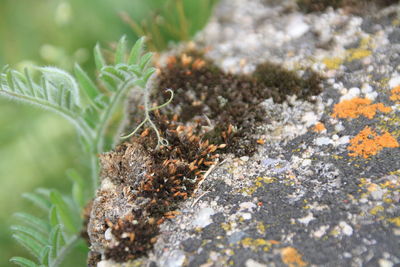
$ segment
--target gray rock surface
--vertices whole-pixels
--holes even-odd
[[[313,104],[290,96],[284,104],[276,104],[270,99],[264,101],[260,107],[268,111],[268,123],[261,128],[258,138],[264,141],[254,156],[237,158],[229,155],[208,175],[195,195],[181,204],[180,214],[162,224],[157,242],[148,256],[129,263],[118,264],[103,260],[97,266],[248,266],[397,266],[400,262],[400,139],[400,97],[396,100],[395,88],[400,85],[399,4],[363,16],[353,15],[340,10],[329,9],[322,13],[303,14],[296,10],[292,1],[228,0],[220,4],[212,21],[196,40],[198,46],[210,47],[207,55],[225,70],[235,73],[251,73],[257,64],[266,60],[281,64],[290,70],[310,67],[324,76],[323,93],[315,98]],[[354,98],[363,99],[363,104],[356,105]]]

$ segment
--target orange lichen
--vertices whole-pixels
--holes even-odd
[[[350,145],[348,148],[348,150],[353,152],[347,154],[352,157],[360,156],[364,158],[367,158],[371,156],[375,155],[379,152],[384,148],[392,148],[399,147],[399,143],[397,141],[392,135],[387,132],[380,136],[367,125],[359,134],[350,140]]]
[[[374,117],[378,109],[380,112],[389,113],[392,109],[388,107],[381,103],[371,104],[373,102],[369,99],[356,97],[350,100],[345,100],[335,105],[334,107],[332,116],[338,118],[357,118],[362,115],[370,119]]]
[[[317,123],[316,123],[313,129],[313,131],[317,132],[318,133],[323,131],[326,130],[325,125],[323,123],[319,122]]]
[[[259,139],[256,141],[257,143],[263,145],[261,144],[265,144],[265,140],[263,139]]]
[[[302,256],[295,248],[291,247],[286,247],[281,250],[281,257],[283,262],[290,267],[302,267],[307,266],[307,263],[306,262],[302,260]]]
[[[390,96],[390,100],[395,101],[400,101],[400,85],[399,85],[395,87],[391,90],[391,94],[393,95]]]

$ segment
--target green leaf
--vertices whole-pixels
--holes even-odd
[[[80,106],[80,97],[79,88],[77,83],[75,79],[68,73],[60,69],[53,67],[43,67],[39,68],[47,82],[54,87],[52,91],[53,97],[58,98],[58,95],[61,95],[62,90],[59,89],[66,88],[66,91],[70,91],[72,95],[75,106]]]
[[[44,247],[43,247],[41,252],[40,259],[40,263],[44,265],[48,266],[49,262],[49,253],[51,249],[52,248],[48,245]]]
[[[74,170],[68,170],[67,173],[68,177],[73,181],[72,194],[74,201],[78,207],[82,208],[81,209],[85,206],[86,202],[84,192],[85,184],[83,178]]]
[[[100,45],[98,44],[97,43],[94,49],[94,54],[95,64],[97,69],[100,70],[105,66],[106,66],[106,64],[105,60],[101,51]]]
[[[44,245],[47,243],[47,238],[40,232],[36,231],[36,229],[30,227],[19,225],[14,225],[10,228],[15,232],[17,232],[22,233],[28,235],[33,238],[37,241]]]
[[[149,53],[144,54],[140,60],[139,66],[143,71],[146,68],[151,61],[153,54],[151,52],[147,52]]]
[[[45,221],[27,213],[20,212],[13,215],[17,218],[22,222],[23,222],[28,225],[45,234],[47,234],[50,230],[50,225]]]
[[[53,205],[50,210],[49,213],[49,221],[52,228],[55,227],[60,224],[59,218],[57,213],[57,209],[55,205]]]
[[[60,219],[60,221],[66,228],[69,232],[74,233],[78,232],[78,228],[75,226],[72,214],[71,213],[67,203],[65,201],[62,196],[58,191],[54,190],[52,190],[50,194],[50,197],[51,201],[56,208],[57,213]]]
[[[127,44],[126,36],[125,35],[119,40],[115,55],[115,62],[116,66],[118,64],[124,63],[125,60],[124,60],[126,52],[126,48]]]
[[[48,211],[51,206],[51,202],[49,200],[42,196],[38,194],[32,193],[24,193],[23,192],[22,197],[28,200],[38,207],[45,211]]]
[[[14,233],[12,236],[14,239],[24,247],[34,256],[39,260],[40,260],[40,255],[42,246],[39,242],[32,238],[27,235],[20,233]]]
[[[59,249],[62,245],[60,241],[60,239],[62,239],[61,229],[60,225],[56,225],[52,230],[50,234],[49,235],[49,242],[50,246],[49,257],[51,259],[53,259],[57,257],[57,253]],[[51,261],[50,259],[49,261]]]
[[[147,83],[149,79],[156,71],[156,69],[152,67],[150,68],[149,68],[146,70],[142,76],[143,77],[142,79]]]
[[[131,51],[128,59],[128,63],[129,65],[138,64],[139,62],[140,57],[143,51],[145,39],[145,37],[141,37],[141,38],[137,40],[133,47]]]
[[[10,259],[10,261],[16,264],[17,264],[22,267],[40,267],[36,263],[32,261],[22,257],[14,257]]]
[[[82,69],[79,65],[80,64],[76,64],[74,69],[75,75],[77,79],[79,84],[86,94],[90,101],[93,105],[97,106],[97,104],[95,100],[100,94],[100,93],[97,87],[94,83],[89,77]]]

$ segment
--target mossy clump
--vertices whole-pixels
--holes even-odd
[[[323,11],[329,7],[335,8],[346,8],[350,11],[354,13],[360,13],[360,11],[366,8],[372,4],[378,7],[385,7],[394,4],[398,3],[398,0],[297,0],[297,3],[301,11],[308,13],[313,12],[319,12]]]
[[[106,258],[118,262],[125,262],[146,255],[156,242],[160,224],[165,220],[173,217],[177,214],[176,210],[182,200],[186,199],[194,193],[199,182],[203,180],[206,172],[212,165],[216,164],[218,157],[217,150],[225,147],[224,143],[218,146],[210,144],[203,136],[195,134],[193,129],[175,121],[171,121],[158,113],[153,119],[164,138],[168,141],[169,145],[154,149],[158,141],[157,136],[148,129],[142,132],[141,136],[132,138],[130,143],[122,144],[114,151],[102,156],[102,176],[108,178],[122,190],[124,201],[114,200],[105,200],[111,196],[106,193],[98,195],[101,201],[95,209],[104,210],[101,206],[111,202],[118,203],[124,203],[133,208],[121,217],[104,217],[105,224],[104,228],[109,228],[116,241],[113,245],[106,245],[104,254]],[[144,166],[133,175],[126,171],[140,163]],[[118,180],[114,178],[121,175]]]
[[[321,90],[320,83],[322,78],[310,70],[305,70],[302,78],[294,71],[289,71],[278,65],[267,62],[257,66],[256,71],[251,75],[238,75],[224,72],[210,60],[205,58],[200,52],[190,51],[179,56],[171,57],[165,67],[161,68],[158,80],[158,89],[174,88],[175,97],[172,103],[162,111],[172,114],[178,114],[181,120],[186,122],[197,120],[202,125],[211,129],[205,136],[213,143],[224,143],[228,145],[225,152],[233,153],[237,156],[251,155],[256,151],[257,141],[254,136],[257,132],[257,128],[266,122],[266,114],[260,103],[271,97],[278,103],[285,101],[288,95],[296,95],[302,99],[309,99],[310,96],[319,94]],[[166,100],[165,96],[155,96],[160,104]]]
[[[294,71],[290,71],[277,64],[266,62],[258,65],[253,75],[259,83],[266,87],[273,92],[274,101],[280,103],[284,101],[288,95],[296,95],[298,98],[303,99],[310,100],[310,96],[318,95],[321,91],[320,83],[322,79],[319,75],[310,69],[306,69],[301,77]]]

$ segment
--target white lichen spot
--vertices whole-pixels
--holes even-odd
[[[215,213],[214,209],[207,207],[206,208],[202,208],[197,215],[192,224],[195,227],[203,228],[212,223],[212,221],[211,216],[215,214]]]
[[[310,212],[309,214],[308,212],[308,215],[302,218],[298,219],[297,220],[301,223],[306,225],[306,226],[312,221],[316,219],[313,215],[314,214]]]
[[[315,144],[319,146],[332,144],[333,142],[330,138],[326,137],[319,137],[315,139]]]
[[[248,259],[245,263],[245,266],[248,267],[266,267],[267,265],[260,263],[252,259]]]
[[[350,225],[343,221],[342,220],[339,224],[339,226],[341,229],[343,234],[349,236],[351,236],[353,233],[353,229]]]

